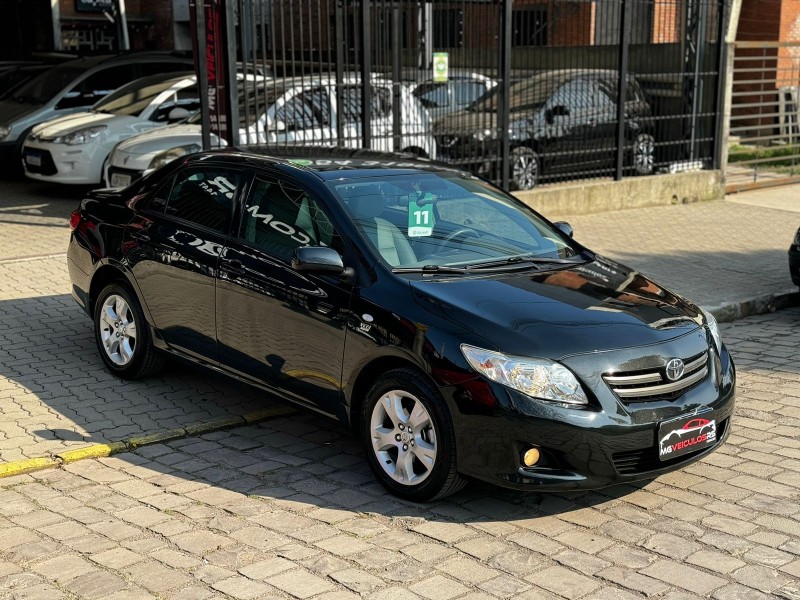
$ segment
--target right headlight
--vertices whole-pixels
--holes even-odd
[[[574,405],[588,405],[588,399],[583,390],[580,383],[571,371],[559,363],[547,359],[509,356],[501,353],[462,344],[461,351],[472,368],[489,379],[521,392],[531,397],[558,403]]]
[[[162,167],[180,157],[200,151],[201,147],[196,144],[188,144],[190,145],[179,146],[157,154],[151,161],[147,170],[150,171],[156,170]]]
[[[718,324],[714,316],[709,312],[704,309],[701,309],[706,321],[706,326],[711,334],[715,344],[717,353],[721,354],[722,343],[721,336]]]

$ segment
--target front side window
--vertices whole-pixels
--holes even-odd
[[[366,242],[381,259],[393,267],[419,268],[433,266],[470,267],[526,259],[565,259],[579,253],[572,243],[548,224],[508,196],[478,180],[464,177],[428,173],[422,174],[367,178],[352,182],[338,184],[332,183],[331,187]]]
[[[331,222],[315,200],[296,186],[281,180],[260,177],[255,180],[245,205],[241,237],[270,255],[288,262],[296,248],[303,246],[330,246],[341,253],[343,249],[341,239],[335,231]]]
[[[241,174],[233,170],[217,167],[188,168],[180,172],[159,190],[148,208],[159,211],[161,205],[165,204],[164,214],[188,221],[224,234],[229,232],[234,195],[241,180]]]

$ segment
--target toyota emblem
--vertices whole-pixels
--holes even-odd
[[[685,367],[684,363],[681,359],[677,358],[673,358],[667,362],[665,369],[667,379],[671,381],[675,381],[679,379],[683,376]]]

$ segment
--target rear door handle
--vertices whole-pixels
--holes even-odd
[[[221,259],[220,265],[221,269],[230,274],[236,276],[240,276],[245,274],[245,270],[240,260],[236,259]]]
[[[131,233],[131,238],[140,241],[145,242],[149,242],[151,238],[148,234],[137,232],[133,232],[135,233]]]

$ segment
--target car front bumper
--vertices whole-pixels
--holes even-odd
[[[456,417],[458,469],[462,474],[506,487],[520,490],[559,491],[601,488],[621,483],[653,478],[691,463],[716,450],[729,436],[735,393],[735,367],[725,347],[721,354],[711,351],[710,371],[703,381],[672,401],[660,400],[625,404],[616,397],[598,374],[588,385],[592,402],[589,408],[575,408],[531,399],[523,394],[481,378],[448,389],[450,398],[460,409]],[[663,460],[659,457],[658,434],[660,424],[681,417],[691,418],[694,414],[716,421],[717,442],[675,458]],[[522,461],[524,451],[536,447],[542,457],[536,467],[526,467]],[[488,397],[495,403],[493,409],[475,410],[474,399],[482,394],[484,407]],[[675,348],[665,348],[663,354],[676,356]],[[581,370],[574,362],[569,367],[578,374]],[[582,380],[587,383],[584,370]]]
[[[95,142],[82,145],[71,146],[64,144],[43,143],[26,141],[22,151],[22,163],[26,176],[32,179],[65,184],[84,185],[95,185],[101,183],[103,162],[108,154],[108,149],[102,144]]]

